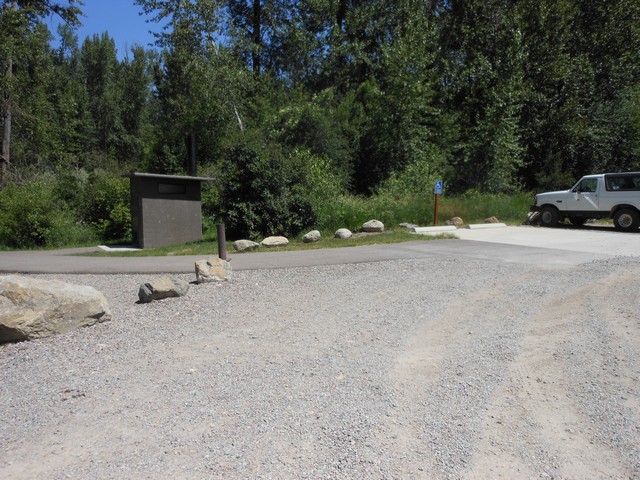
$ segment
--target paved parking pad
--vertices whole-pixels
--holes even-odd
[[[640,233],[623,233],[608,229],[553,229],[524,226],[490,229],[460,229],[455,232],[459,240],[449,239],[314,250],[294,251],[268,251],[229,255],[234,270],[278,269],[283,268],[372,262],[390,260],[426,258],[444,256],[471,258],[499,262],[557,266],[575,265],[592,260],[605,259],[614,256],[640,256]],[[0,273],[189,273],[194,272],[194,263],[205,256],[125,257],[98,257],[76,256],[82,253],[98,250],[92,248],[49,251],[23,252],[0,252]],[[212,255],[215,249],[212,244]]]
[[[527,226],[515,226],[502,228],[483,230],[457,229],[456,236],[464,240],[524,246],[548,249],[552,249],[617,256],[640,256],[640,231],[631,233],[619,232],[610,227],[562,228],[547,228]]]

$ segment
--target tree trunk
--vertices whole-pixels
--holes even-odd
[[[252,57],[252,63],[253,73],[255,77],[259,77],[261,66],[260,56],[261,42],[261,5],[260,0],[253,0],[253,11],[252,24],[253,28],[252,37],[253,44]]]
[[[236,105],[236,104],[231,97],[230,101],[233,108],[233,110],[241,132],[244,136],[244,126]],[[219,56],[219,53],[218,48],[214,40],[211,37],[210,42],[213,47],[216,56]]]
[[[336,14],[336,22],[341,32],[344,31],[344,23],[346,18],[347,12],[347,1],[345,0],[341,0],[339,3],[338,8]]]
[[[4,100],[3,109],[3,126],[2,149],[0,177],[0,190],[8,180],[9,167],[10,165],[10,147],[11,137],[12,115],[12,97],[10,92],[8,92]],[[13,64],[11,56],[9,56],[6,74],[8,80],[13,76]]]

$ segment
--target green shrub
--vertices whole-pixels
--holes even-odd
[[[311,154],[308,150],[295,150],[290,153],[290,160],[293,166],[298,172],[298,182],[294,187],[298,197],[306,198],[318,225],[325,225],[332,222],[335,215],[335,204],[345,193],[347,189],[347,176],[340,170],[336,168],[331,160]]]
[[[216,184],[208,182],[203,182],[201,186],[201,190],[202,212],[204,218],[210,217],[214,216],[217,211],[220,201],[219,188]]]
[[[322,221],[319,226],[320,230],[331,232],[341,228],[347,228],[354,231],[361,227],[364,222],[373,218],[379,219],[377,215],[377,206],[373,197],[368,198],[346,194],[342,194],[332,199],[322,211]]]
[[[145,170],[151,172],[161,174],[181,174],[184,170],[184,163],[181,159],[181,155],[174,152],[166,145],[159,145],[154,149],[154,153],[150,157],[145,163]]]
[[[13,183],[4,187],[0,192],[0,244],[13,248],[25,248],[68,245],[72,238],[84,240],[91,237],[91,233],[75,224],[73,213],[67,208],[66,203],[55,196],[55,184],[49,181],[40,180],[21,183]]]
[[[401,170],[392,172],[387,179],[383,181],[376,191],[380,195],[394,199],[404,199],[408,197],[431,197],[433,194],[433,188],[436,180],[442,179],[440,166],[444,161],[443,156],[433,153],[432,155],[424,157],[411,163]]]
[[[89,175],[83,168],[78,170],[64,170],[59,172],[56,176],[54,191],[56,198],[62,200],[68,205],[71,210],[76,210],[81,201],[82,194],[88,183]]]
[[[101,171],[96,169],[89,177],[88,183],[83,192],[80,211],[80,215],[83,221],[94,228],[100,237],[105,240],[117,240],[130,239],[131,235],[130,192],[128,179]]]
[[[83,224],[77,221],[66,221],[63,228],[56,229],[51,232],[50,238],[48,246],[59,247],[74,247],[86,245],[97,245],[101,240],[94,229],[91,226]]]
[[[318,157],[332,158],[334,165],[333,171],[337,167],[344,171],[350,170],[349,166],[355,153],[354,147],[356,134],[350,130],[349,114],[343,110],[348,109],[348,105],[341,108],[336,91],[331,87],[310,98],[301,98],[293,102],[286,108],[279,111],[274,119],[273,132],[280,143],[291,148],[301,148]]]
[[[298,155],[287,155],[278,149],[250,143],[243,143],[229,149],[226,153],[220,195],[220,204],[217,217],[225,223],[229,238],[255,238],[266,235],[276,235],[294,236],[304,228],[314,225],[317,219],[310,196],[306,190],[306,174],[308,170],[305,164],[307,157]]]
[[[393,173],[380,185],[375,194],[368,196],[358,196],[345,193],[344,183],[335,182],[331,195],[324,196],[324,203],[317,203],[319,229],[330,232],[342,227],[357,231],[365,221],[373,219],[379,220],[389,227],[408,222],[425,225],[433,222],[433,207],[434,203],[433,186],[438,176],[437,170],[440,158],[426,158],[408,165],[404,170]],[[324,166],[325,175],[330,174],[332,168]],[[322,189],[327,189],[322,183],[318,182]]]

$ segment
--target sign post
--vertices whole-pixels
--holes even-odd
[[[440,196],[443,192],[443,181],[438,179],[435,183],[434,190],[435,199],[434,204],[434,225],[437,226],[438,224],[438,218],[439,200]]]

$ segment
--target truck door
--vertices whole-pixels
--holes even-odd
[[[582,212],[597,211],[599,210],[599,204],[598,197],[599,191],[598,178],[584,178],[571,190],[572,194],[568,198],[566,207],[568,211]]]

